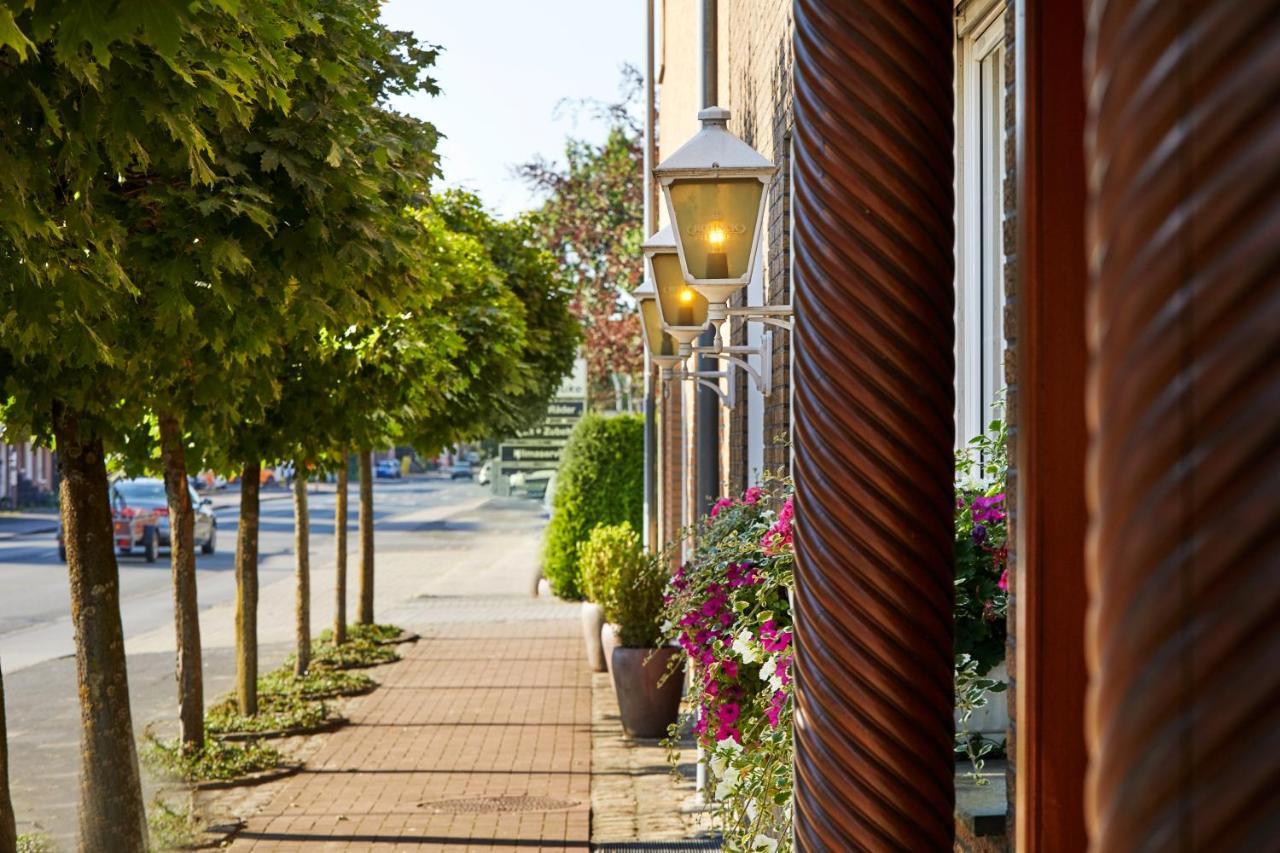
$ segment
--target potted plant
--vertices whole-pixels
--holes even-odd
[[[604,611],[600,603],[611,569],[610,563],[615,550],[614,541],[623,527],[619,525],[610,526],[601,525],[594,528],[586,541],[579,549],[579,562],[582,578],[582,589],[586,599],[582,602],[581,617],[585,651],[588,665],[593,672],[605,672],[607,668],[607,657],[602,645],[602,630],[605,626]]]
[[[591,539],[608,569],[601,578],[602,588],[598,589],[606,620],[614,625],[617,645],[610,654],[610,666],[624,731],[634,738],[661,738],[678,718],[683,681],[683,663],[672,665],[680,649],[663,645],[660,623],[668,574],[665,556],[644,554],[638,534],[627,524],[598,528]]]

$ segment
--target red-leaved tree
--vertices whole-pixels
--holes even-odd
[[[538,240],[556,257],[575,293],[570,307],[582,323],[593,403],[621,409],[630,407],[631,388],[638,380],[642,365],[639,324],[634,303],[628,295],[642,280],[643,204],[643,124],[635,113],[642,89],[642,77],[635,68],[625,65],[619,101],[608,104],[589,102],[582,104],[607,120],[609,130],[601,143],[571,137],[566,143],[563,165],[540,158],[517,167],[517,174],[546,199],[532,216]]]

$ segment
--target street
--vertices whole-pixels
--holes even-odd
[[[58,559],[54,534],[42,533],[0,541],[0,574],[6,594],[0,601],[0,657],[3,661],[14,803],[21,831],[38,829],[66,842],[74,835],[77,790],[79,717],[75,682],[74,649],[65,567]],[[378,620],[394,621],[396,605],[424,593],[424,586],[457,569],[457,562],[416,559],[424,547],[460,551],[462,543],[442,542],[440,535],[468,529],[468,522],[449,523],[449,517],[481,509],[489,500],[488,491],[475,484],[434,477],[375,482]],[[146,564],[139,555],[120,557],[121,609],[126,638],[133,723],[139,734],[149,724],[161,735],[172,735],[176,708],[170,571],[167,549],[156,564]],[[234,552],[239,494],[232,491],[214,494],[218,533],[218,553],[197,556],[206,704],[231,688],[234,671]],[[264,491],[261,504],[259,637],[261,645],[260,672],[276,666],[292,650],[294,593],[293,512],[291,493],[283,488]],[[316,634],[331,624],[333,611],[333,486],[315,485],[311,494],[312,630]],[[357,584],[356,483],[350,491],[348,615],[353,613]],[[410,570],[396,569],[397,559],[413,555]]]

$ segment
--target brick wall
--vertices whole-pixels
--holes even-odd
[[[1018,330],[1015,322],[1017,306],[1017,280],[1016,129],[1017,121],[1016,78],[1016,0],[1008,0],[1004,15],[1006,96],[1005,101],[1005,173],[1003,187],[1004,222],[1003,235],[1005,257],[1004,278],[1006,301],[1004,321],[1006,342],[1005,362],[1006,396],[1005,416],[1008,426],[1009,460],[1016,459],[1018,392],[1016,379]],[[1008,702],[1010,725],[1006,738],[1006,778],[1008,838],[1015,838],[1016,768],[1016,618],[1017,596],[1016,575],[1017,555],[1013,533],[1008,538],[1009,583],[1007,619]],[[1006,493],[1012,527],[1018,523],[1016,497],[1017,471],[1015,465],[1010,464]]]
[[[727,13],[728,38],[720,44],[728,53],[728,106],[732,113],[730,129],[780,166],[771,186],[765,221],[764,291],[766,304],[777,305],[790,303],[790,142],[793,125],[792,48],[792,4],[786,0],[732,0],[721,4],[721,17]],[[790,448],[790,335],[778,329],[774,335],[772,393],[764,400],[764,465],[767,470],[789,472]],[[750,475],[748,469],[746,402],[740,404],[728,420],[727,436],[730,458],[729,487],[741,491]],[[732,344],[746,344],[745,324],[735,321],[728,331]],[[745,400],[748,379],[744,375],[737,379],[739,398]],[[734,298],[734,305],[744,305],[745,293]]]

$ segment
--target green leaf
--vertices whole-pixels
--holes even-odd
[[[6,8],[0,6],[0,46],[10,47],[18,56],[19,60],[24,61],[32,54],[37,53],[37,47],[19,28],[13,14]]]

